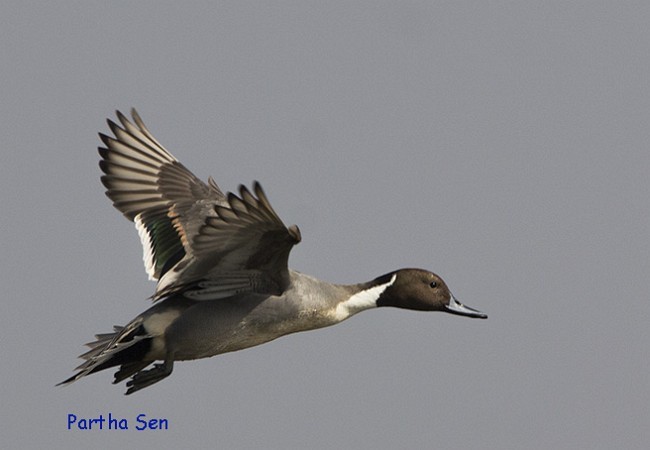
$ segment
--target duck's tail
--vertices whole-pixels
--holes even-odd
[[[82,364],[75,368],[78,372],[57,385],[67,385],[87,375],[115,366],[122,366],[115,374],[114,384],[124,380],[140,371],[154,361],[144,359],[151,348],[152,336],[147,333],[142,324],[142,319],[138,318],[130,323],[126,327],[114,326],[114,332],[94,335],[97,340],[86,344],[91,349],[78,357],[85,360]]]

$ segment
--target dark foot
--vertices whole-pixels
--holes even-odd
[[[130,388],[126,391],[126,395],[131,394],[158,382],[167,377],[172,373],[173,367],[173,360],[167,360],[161,364],[155,364],[152,369],[141,371],[135,374],[125,385]]]

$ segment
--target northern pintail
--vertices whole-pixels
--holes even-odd
[[[425,311],[442,311],[475,318],[488,318],[485,314],[461,304],[451,293],[444,281],[434,273],[420,269],[401,269],[360,284],[348,285],[332,284],[289,269],[287,264],[290,251],[302,238],[296,225],[286,227],[273,209],[259,183],[255,181],[252,190],[240,185],[239,195],[222,192],[211,177],[206,184],[197,178],[156,140],[133,108],[131,122],[120,111],[115,112],[121,126],[109,119],[107,124],[115,137],[99,134],[105,146],[100,148],[102,181],[114,206],[136,225],[144,250],[144,265],[150,279],[157,280],[153,306],[124,326],[114,326],[114,332],[96,335],[96,341],[87,344],[91,349],[79,357],[86,361],[76,368],[78,372],[59,384],[68,384],[90,374],[118,365],[113,384],[129,378],[127,395],[158,382],[171,374],[174,361],[204,358],[265,343],[287,334],[334,325],[363,310],[383,306]],[[163,361],[149,369],[144,368],[157,361]]]

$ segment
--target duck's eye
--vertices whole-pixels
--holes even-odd
[[[433,282],[429,282],[431,283],[429,284],[431,288],[436,288],[437,286],[437,282],[435,281],[431,281]]]

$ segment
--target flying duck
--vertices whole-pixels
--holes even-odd
[[[116,366],[113,384],[127,379],[127,396],[170,376],[175,361],[199,359],[243,349],[265,343],[287,334],[334,325],[363,310],[384,306],[424,311],[441,311],[474,318],[487,318],[486,314],[461,304],[438,275],[423,269],[400,269],[363,283],[348,285],[332,284],[287,268],[291,248],[302,240],[297,225],[286,227],[273,209],[261,185],[255,181],[251,189],[240,185],[238,193],[223,193],[211,177],[206,184],[196,177],[154,138],[134,108],[131,121],[117,110],[118,124],[109,119],[107,123],[113,135],[98,134],[104,146],[99,148],[102,181],[113,204],[125,217],[134,222],[142,243],[144,265],[149,278],[157,281],[152,306],[123,327],[115,325],[113,333],[97,334],[96,341],[86,344],[91,349],[79,357],[86,361],[76,368],[78,372],[58,385],[69,384],[87,375]]]

